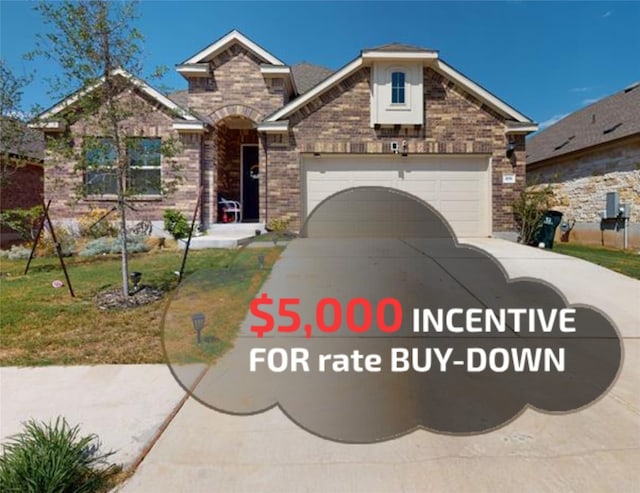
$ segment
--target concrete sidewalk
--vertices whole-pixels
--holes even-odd
[[[362,445],[341,444],[319,438],[297,427],[277,407],[259,415],[242,417],[218,413],[190,399],[180,411],[132,478],[120,489],[124,492],[145,492],[276,491],[280,492],[395,491],[487,491],[554,492],[558,491],[595,492],[604,491],[631,492],[640,490],[640,399],[637,390],[640,384],[640,304],[640,282],[580,260],[499,240],[481,239],[469,243],[494,254],[511,277],[527,276],[543,279],[559,288],[571,302],[594,305],[613,319],[624,338],[625,358],[620,377],[606,396],[587,408],[570,414],[548,415],[529,409],[507,426],[482,435],[453,437],[420,430],[400,438],[382,443]],[[280,262],[292,256],[333,255],[348,249],[328,249],[326,244],[303,243],[295,239],[290,245]],[[266,285],[263,289],[275,296],[274,286]]]
[[[48,421],[60,416],[65,417],[71,426],[80,425],[82,435],[97,433],[103,444],[103,451],[114,450],[113,462],[129,465],[140,455],[184,396],[185,392],[172,377],[166,365],[101,365],[86,366],[23,368],[7,367],[0,368],[0,436],[1,440],[22,430],[21,423],[31,418]]]

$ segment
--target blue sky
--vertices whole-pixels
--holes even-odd
[[[234,28],[239,30],[289,65],[306,60],[335,70],[357,56],[361,49],[396,41],[437,49],[444,60],[543,126],[619,90],[640,79],[640,3],[636,2],[337,2],[266,2],[157,1],[145,0],[139,6],[139,28],[145,36],[145,66],[149,75],[160,64],[172,69],[164,78],[162,86],[183,89],[187,82],[173,70],[174,66]],[[24,91],[23,108],[27,111],[34,103],[46,108],[55,102],[47,94],[46,77],[59,69],[47,62],[25,62],[21,56],[34,47],[35,34],[46,30],[31,2],[0,0],[0,54],[17,74],[35,70],[36,80]]]

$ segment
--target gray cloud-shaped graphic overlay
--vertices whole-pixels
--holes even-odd
[[[163,322],[163,336],[166,356],[174,376],[197,400],[217,410],[235,414],[254,414],[278,405],[291,419],[310,432],[331,440],[362,444],[393,438],[422,427],[438,433],[467,434],[487,432],[512,420],[529,405],[546,412],[570,412],[584,407],[604,394],[614,381],[621,365],[622,347],[616,327],[606,316],[592,307],[574,305],[576,333],[544,332],[529,333],[526,319],[521,332],[462,333],[413,333],[412,309],[482,309],[537,308],[546,313],[569,306],[563,296],[551,286],[537,279],[509,280],[496,260],[485,251],[458,244],[449,225],[435,209],[405,194],[378,188],[356,188],[338,194],[318,206],[302,229],[300,237],[289,244],[263,286],[255,294],[246,291],[259,267],[261,249],[247,248],[241,253],[242,259],[226,269],[197,272],[183,282],[168,307]],[[277,325],[289,322],[276,314],[280,298],[300,298],[300,304],[294,307],[303,323],[312,324],[312,336],[307,339],[303,328],[293,333],[270,332],[260,339],[249,328],[263,323],[248,311],[232,348],[213,363],[207,356],[216,352],[219,331],[231,328],[220,314],[231,296],[256,296],[266,292],[275,302],[260,308],[273,316]],[[366,298],[374,308],[383,298],[398,298],[404,311],[402,327],[390,335],[373,328],[361,334],[350,331],[344,320],[338,331],[328,334],[317,329],[316,308],[320,299],[334,297],[345,307],[352,298]],[[471,346],[488,354],[500,347],[495,363],[504,361],[502,355],[522,354],[525,348],[542,350],[541,371],[514,371],[513,362],[505,372],[469,372],[467,365],[452,365],[453,360],[465,361]],[[265,363],[257,364],[255,373],[250,371],[250,352],[255,348],[290,350],[297,347],[308,352],[310,371],[271,372]],[[317,371],[319,355],[352,354],[356,351],[363,355],[378,354],[382,358],[381,372],[349,372]],[[391,352],[403,348],[416,353],[420,365],[425,365],[425,355],[450,349],[454,355],[443,373],[435,358],[428,372],[391,372]],[[200,344],[196,344],[190,316],[195,311],[205,313],[207,319]],[[557,356],[563,349],[565,371],[544,370],[544,350]],[[362,312],[355,311],[355,323],[362,323]]]

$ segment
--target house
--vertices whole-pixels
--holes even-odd
[[[219,199],[240,201],[242,222],[264,223],[272,219],[287,219],[296,231],[319,203],[339,190],[361,185],[380,185],[404,190],[430,203],[446,217],[459,237],[513,235],[514,225],[511,203],[525,184],[525,136],[538,128],[531,120],[446,63],[437,51],[396,43],[366,50],[335,72],[305,62],[291,67],[235,29],[177,65],[176,69],[188,82],[188,89],[167,95],[121,70],[118,75],[131,81],[132,96],[150,106],[144,121],[127,123],[138,127],[152,153],[158,139],[179,139],[181,151],[171,159],[181,169],[182,181],[171,195],[162,194],[159,187],[151,187],[139,196],[129,218],[161,221],[163,209],[177,208],[190,215],[200,186],[204,189],[200,220],[205,229],[223,220]],[[112,189],[76,200],[70,200],[71,183],[110,183],[106,175],[78,170],[62,157],[49,155],[45,183],[45,195],[53,200],[52,215],[69,219],[113,200]],[[77,147],[91,131],[90,118],[76,108],[82,94],[74,94],[40,116],[41,125],[50,139],[62,139]],[[173,170],[158,156],[141,164],[135,173],[155,174],[161,180],[174,178]]]
[[[11,118],[1,118],[0,123],[0,140],[2,147],[0,154],[0,212],[16,209],[22,209],[26,210],[42,204],[44,192],[43,167],[44,153],[44,137],[41,132],[29,128],[19,120]],[[15,242],[21,241],[20,235],[8,227],[3,227],[0,231],[0,246],[4,248]]]
[[[563,241],[619,247],[624,245],[625,224],[623,220],[602,218],[608,192],[618,192],[620,204],[630,204],[629,228],[627,232],[629,246],[640,247],[640,129],[640,83],[635,83],[620,91],[570,115],[528,139],[526,155],[528,180],[533,186],[550,185],[554,191],[556,203],[554,208],[564,213],[563,219],[573,229],[557,233]]]

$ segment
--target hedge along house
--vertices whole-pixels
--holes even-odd
[[[603,218],[607,193],[617,192],[620,203],[630,205],[630,214],[627,233],[629,246],[640,247],[640,135],[640,83],[635,83],[618,92],[567,116],[555,124],[531,137],[527,144],[527,174],[532,186],[548,185],[553,189],[556,203],[553,207],[564,214],[564,219],[572,229],[562,234],[558,232],[561,240],[590,244],[598,244],[618,248],[624,245],[625,222],[620,218]]]
[[[306,63],[290,67],[236,30],[231,32],[178,65],[176,70],[188,81],[188,90],[165,96],[140,80],[131,78],[133,95],[152,106],[151,119],[129,124],[143,127],[146,138],[180,140],[182,150],[172,159],[182,167],[183,180],[172,195],[164,195],[153,190],[136,197],[136,210],[129,218],[161,221],[163,209],[176,207],[186,213],[193,210],[200,185],[204,191],[200,222],[207,229],[223,220],[219,199],[240,201],[243,222],[262,224],[272,219],[288,218],[294,231],[322,200],[339,191],[356,186],[383,186],[402,190],[423,199],[440,211],[460,237],[514,234],[514,221],[511,204],[525,183],[525,136],[538,127],[529,119],[445,63],[436,51],[400,44],[391,44],[362,51],[359,56],[334,73]],[[95,206],[103,207],[113,198],[109,194],[91,195],[79,201],[69,201],[69,186],[91,177],[74,170],[73,163],[47,156],[54,165],[46,169],[45,194],[54,200],[51,208],[55,217],[71,219]],[[49,138],[67,138],[75,144],[89,128],[86,124],[87,115],[73,113],[73,96],[41,115],[42,125]],[[147,168],[167,180],[173,174],[159,157]]]

